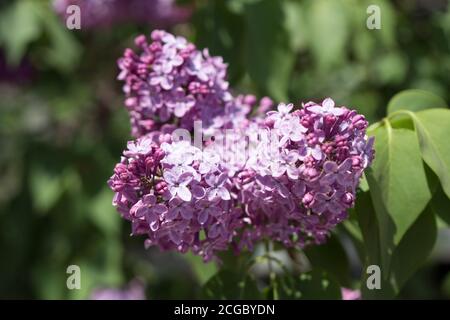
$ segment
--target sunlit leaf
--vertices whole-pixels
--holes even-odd
[[[30,183],[30,187],[33,201],[33,205],[37,210],[41,212],[45,212],[52,208],[56,203],[58,201],[64,190],[62,187],[63,185],[62,175],[52,171],[42,166],[35,165],[31,172]]]
[[[396,249],[395,249],[390,270],[391,277],[390,281],[395,291],[399,292],[402,287],[406,282],[424,263],[430,254],[436,241],[437,233],[437,229],[436,220],[433,212],[430,208],[426,208],[406,234]]]
[[[16,65],[20,62],[24,55],[29,44],[36,39],[41,34],[42,28],[42,22],[40,18],[40,14],[42,10],[42,5],[38,1],[25,0],[21,1],[16,1],[0,15],[0,42],[3,42],[4,44],[9,62]]]
[[[326,70],[344,60],[346,48],[346,44],[349,36],[349,24],[347,19],[345,7],[340,0],[333,1],[321,0],[313,0],[308,14],[308,22],[310,34],[309,37],[314,40],[310,41],[313,54],[316,59],[321,70]]]
[[[407,110],[415,112],[426,109],[437,108],[446,108],[447,106],[446,102],[438,96],[430,92],[422,90],[414,89],[403,91],[395,95],[389,102],[387,109],[388,114],[401,110]]]
[[[374,131],[376,156],[372,166],[372,174],[367,176],[379,222],[383,227],[381,241],[388,245],[389,243],[398,244],[405,233],[424,209],[431,198],[421,157],[418,140],[413,131],[404,129],[393,129],[388,123]]]
[[[201,285],[205,284],[208,280],[218,272],[218,265],[213,262],[205,263],[202,259],[201,257],[194,255],[188,252],[185,256],[192,268],[194,273],[198,280],[200,285]]]
[[[93,200],[91,206],[92,209],[89,218],[106,234],[117,234],[120,230],[120,216],[113,206],[112,207],[111,201],[113,194],[111,190],[104,188]]]
[[[422,156],[427,165],[432,169],[439,179],[443,189],[448,198],[450,195],[450,145],[448,142],[448,138],[450,135],[450,129],[449,125],[450,121],[450,109],[432,109],[410,114],[414,121],[415,126],[420,145]]]

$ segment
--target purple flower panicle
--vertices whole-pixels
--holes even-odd
[[[237,251],[253,248],[258,241],[268,238],[290,247],[301,247],[325,242],[332,229],[347,217],[348,211],[354,204],[358,184],[364,170],[374,160],[373,139],[369,139],[366,134],[368,123],[362,115],[345,107],[336,107],[332,99],[328,98],[319,103],[309,102],[296,109],[293,104],[281,103],[272,111],[273,101],[266,97],[259,101],[252,95],[232,95],[226,80],[226,66],[220,57],[211,57],[206,49],[201,51],[182,37],[176,37],[164,31],[156,30],[151,33],[151,43],[143,35],[136,38],[136,45],[141,49],[138,54],[128,48],[118,63],[121,70],[118,78],[124,82],[125,104],[129,111],[133,134],[137,139],[129,144],[108,183],[115,193],[113,203],[124,218],[131,221],[133,234],[147,235],[146,246],[157,246],[164,250],[191,251],[207,261],[214,259],[219,251],[226,250],[231,246]],[[205,139],[200,146],[194,146],[187,141],[171,138],[176,128],[186,129],[192,133],[194,121],[202,120],[202,133]]]
[[[119,59],[118,64],[121,71],[117,79],[124,82],[123,90],[126,97],[125,103],[130,115],[133,137],[139,137],[158,129],[162,124],[171,123],[178,123],[179,127],[191,130],[195,121],[200,120],[205,131],[210,132],[220,128],[233,128],[235,124],[246,120],[246,116],[257,103],[256,98],[251,95],[245,95],[234,97],[229,90],[229,85],[226,80],[227,72],[227,66],[221,57],[214,57],[210,55],[207,49],[199,50],[194,45],[182,37],[177,37],[162,30],[154,30],[151,35],[151,42],[144,36],[137,37],[135,41],[141,52],[137,53],[130,49],[125,50],[123,57]],[[272,101],[268,98],[263,98],[257,108],[263,111],[271,107]]]
[[[227,249],[242,224],[241,220],[242,212],[238,205],[227,171],[205,151],[204,152],[186,142],[165,142],[159,146],[147,135],[133,142],[129,142],[128,148],[123,154],[122,161],[116,165],[113,176],[109,179],[109,185],[115,193],[113,204],[123,216],[132,222],[132,235],[142,234],[147,235],[146,246],[158,246],[164,250],[176,250],[183,253],[189,250],[201,256],[207,261],[215,257],[217,251]],[[202,165],[207,162],[208,166]]]
[[[279,104],[278,111],[268,112],[265,119],[258,118],[241,124],[232,131],[217,131],[214,142],[206,141],[202,150],[185,141],[174,142],[169,139],[161,139],[164,134],[150,134],[128,143],[128,147],[109,182],[110,186],[116,193],[113,203],[125,218],[132,222],[132,234],[147,234],[146,246],[159,246],[163,250],[191,251],[202,256],[207,261],[213,259],[218,251],[225,250],[231,245],[238,250],[252,249],[257,241],[268,238],[288,246],[304,247],[309,244],[320,244],[324,242],[332,229],[347,217],[347,211],[354,203],[356,188],[363,171],[373,160],[372,139],[368,139],[365,133],[367,123],[362,116],[344,107],[335,108],[332,99],[326,99],[322,104],[308,103],[295,112],[292,105]]]
[[[253,247],[253,243],[266,237],[282,243],[287,246],[304,246],[311,243],[319,244],[324,242],[331,229],[347,217],[347,210],[354,205],[355,194],[362,172],[373,160],[373,140],[368,138],[365,132],[368,124],[364,117],[345,107],[335,107],[332,99],[328,98],[320,104],[311,102],[304,104],[302,108],[292,112],[293,105],[280,104],[277,111],[268,112],[264,124],[266,137],[250,155],[245,169],[238,176],[236,183],[241,191],[240,200],[245,207],[247,224],[241,246]]]

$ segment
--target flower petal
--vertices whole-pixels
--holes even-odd
[[[181,234],[175,231],[170,231],[169,234],[170,240],[176,244],[177,245],[181,243],[182,241]]]
[[[221,187],[217,189],[217,194],[222,200],[226,200],[226,201],[231,199],[231,197],[229,192],[225,187]]]
[[[193,215],[193,211],[191,207],[187,206],[184,206],[180,211],[182,217],[187,220],[191,219]]]
[[[192,197],[192,195],[190,191],[186,186],[182,185],[180,185],[177,189],[177,195],[184,201],[190,201]]]
[[[205,224],[209,217],[208,211],[207,210],[203,210],[199,213],[198,218],[198,222],[203,225],[204,224]]]

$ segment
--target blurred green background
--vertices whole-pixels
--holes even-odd
[[[214,264],[204,265],[197,257],[161,252],[157,249],[144,250],[143,238],[130,238],[130,225],[121,219],[111,205],[112,195],[106,183],[130,135],[130,129],[117,72],[116,61],[126,47],[133,46],[133,38],[140,33],[148,34],[162,22],[125,20],[84,29],[82,20],[81,30],[68,30],[49,0],[0,0],[0,298],[66,299],[88,298],[95,287],[123,287],[132,279],[139,278],[145,283],[148,298],[199,298],[201,285],[218,269]],[[410,88],[429,90],[450,101],[450,16],[448,0],[383,1],[379,0],[185,0],[178,3],[192,11],[191,18],[163,24],[169,31],[186,37],[200,47],[208,47],[213,55],[222,55],[229,66],[229,79],[235,91],[270,96],[276,101],[298,102],[332,96],[338,104],[356,108],[372,122],[384,117],[387,101],[397,92]],[[450,235],[443,230],[431,261],[408,284],[400,296],[407,298],[450,298]],[[68,290],[66,268],[72,264],[80,265],[82,275],[82,290]],[[371,3],[381,7],[381,30],[369,30],[366,26],[367,8]]]

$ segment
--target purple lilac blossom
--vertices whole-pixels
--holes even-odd
[[[146,36],[138,36],[135,41],[140,50],[139,54],[128,48],[119,60],[118,64],[121,71],[117,79],[124,82],[123,90],[126,96],[125,103],[130,115],[133,136],[138,137],[159,129],[162,124],[171,123],[177,123],[179,127],[191,130],[196,120],[201,120],[205,135],[209,134],[220,128],[233,128],[235,124],[246,120],[247,115],[257,103],[256,98],[251,95],[244,95],[235,97],[231,94],[227,80],[227,66],[221,57],[214,57],[210,55],[207,49],[199,50],[185,39],[160,30],[154,30],[151,35],[151,43],[147,42]],[[272,104],[271,99],[265,98],[260,102],[259,110],[269,109]]]
[[[238,204],[227,170],[218,163],[209,163],[208,167],[203,166],[200,172],[200,167],[203,160],[203,151],[183,141],[155,144],[151,136],[145,136],[128,143],[128,148],[123,154],[122,161],[117,165],[109,182],[110,187],[115,193],[113,204],[124,218],[131,221],[133,235],[143,234],[147,236],[146,247],[157,246],[163,250],[175,250],[184,253],[189,250],[203,257],[206,262],[216,257],[216,251],[226,250],[242,224],[241,217],[243,213]],[[211,162],[211,156],[205,156],[206,161]]]
[[[68,6],[73,5],[79,6],[81,15],[81,28],[108,27],[118,23],[135,22],[149,24],[155,27],[167,27],[179,23],[186,22],[190,17],[192,12],[192,8],[186,7],[180,7],[175,4],[175,0],[53,0],[53,7],[57,14],[65,20],[69,17],[66,11]]]
[[[285,245],[302,247],[312,243],[319,244],[325,242],[330,230],[347,217],[347,211],[354,203],[356,188],[363,171],[373,160],[373,141],[366,136],[367,121],[355,112],[344,107],[335,108],[332,99],[326,99],[322,104],[306,103],[302,109],[291,112],[294,106],[280,104],[277,111],[268,113],[265,119],[258,118],[240,123],[233,131],[216,132],[214,141],[206,141],[202,150],[185,141],[171,142],[166,134],[156,131],[128,144],[128,148],[109,182],[111,187],[116,193],[113,203],[125,218],[132,221],[133,234],[147,234],[146,245],[186,252],[190,249],[207,261],[213,259],[218,251],[227,249],[230,244],[239,249],[253,248],[255,243],[265,238],[281,242]],[[287,130],[288,126],[296,131]]]
[[[240,245],[252,248],[257,241],[266,238],[281,242],[286,246],[294,246],[303,247],[311,243],[320,244],[325,241],[331,229],[347,217],[347,210],[354,205],[355,194],[362,172],[373,160],[373,139],[369,139],[366,135],[367,122],[364,117],[345,107],[335,107],[332,99],[328,98],[320,104],[311,102],[304,104],[302,109],[291,112],[294,106],[280,104],[277,111],[268,112],[264,126],[266,139],[262,139],[246,161],[245,169],[236,176],[235,183],[240,188],[239,200],[244,205],[246,214],[246,223]],[[294,132],[284,128],[296,128]]]
[[[109,183],[115,194],[113,204],[124,217],[132,222],[132,234],[147,234],[146,246],[157,246],[164,250],[190,251],[201,256],[206,261],[216,258],[217,253],[232,246],[236,251],[251,249],[261,239],[272,239],[290,247],[301,247],[325,242],[331,230],[347,217],[347,210],[354,205],[355,193],[363,171],[374,160],[373,141],[366,136],[367,122],[363,116],[345,107],[337,107],[330,97],[319,103],[309,102],[293,112],[295,105],[280,103],[276,111],[269,111],[273,105],[272,99],[264,98],[259,101],[252,95],[232,96],[226,81],[226,66],[220,57],[211,57],[206,50],[199,51],[184,39],[156,29],[151,36],[153,42],[149,44],[144,36],[139,36],[135,42],[143,51],[138,55],[128,48],[119,63],[120,72],[119,79],[124,81],[125,103],[130,115],[133,135],[139,139],[130,142]],[[177,127],[192,130],[195,120],[201,120],[205,139],[201,150],[186,141],[173,142],[170,135]]]
[[[231,245],[237,250],[252,249],[257,241],[268,238],[290,247],[301,247],[325,242],[330,231],[347,217],[347,211],[354,203],[356,188],[363,171],[373,160],[373,141],[366,136],[367,121],[355,112],[344,107],[335,108],[331,99],[326,99],[322,104],[306,103],[302,109],[291,112],[294,106],[280,104],[277,112],[269,112],[265,119],[258,118],[243,123],[231,131],[219,131],[214,135],[215,139],[206,141],[202,150],[185,141],[173,142],[169,140],[158,144],[162,140],[150,134],[130,143],[109,182],[116,194],[114,204],[124,217],[132,221],[133,234],[147,234],[146,246],[156,245],[165,250],[191,251],[202,256],[207,261],[213,259],[218,251],[225,250]],[[286,123],[291,124],[298,131],[295,135],[285,129]],[[323,104],[328,105],[324,112]]]

